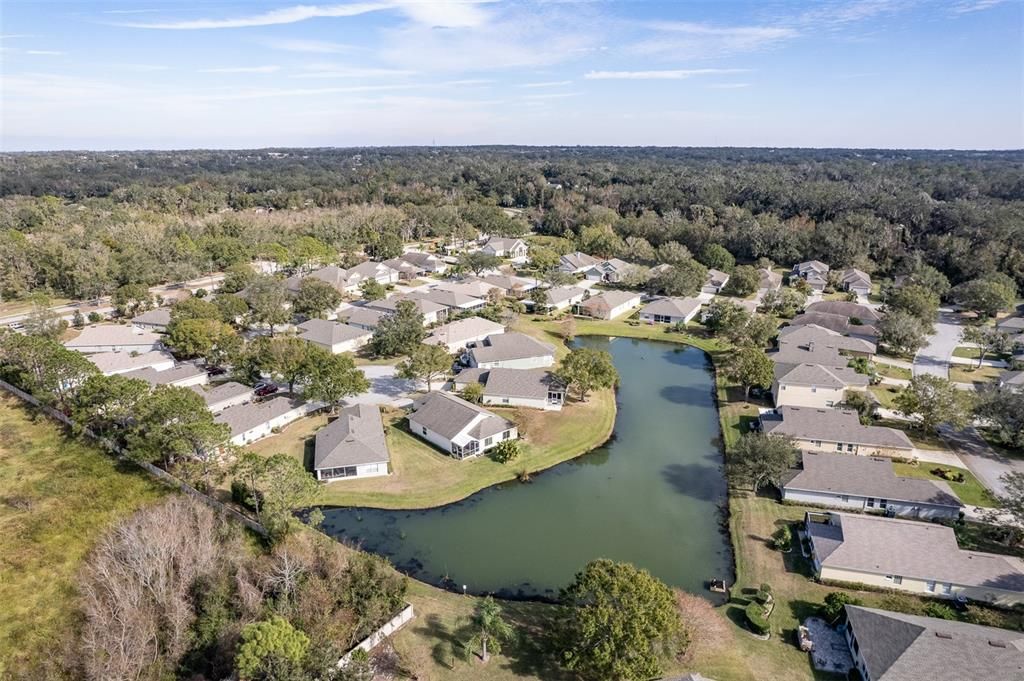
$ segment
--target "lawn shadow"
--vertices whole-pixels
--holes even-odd
[[[504,608],[506,617],[514,623],[518,632],[515,640],[508,643],[503,647],[503,654],[509,660],[504,666],[518,677],[537,677],[555,681],[571,678],[562,671],[557,659],[554,632],[556,628],[551,614],[537,615],[536,605],[530,604],[505,603]]]
[[[461,654],[463,648],[459,632],[455,631],[444,622],[441,617],[436,614],[429,614],[422,620],[423,624],[415,629],[416,633],[436,642],[431,648],[432,659],[439,665],[448,669],[453,669]]]
[[[309,472],[315,474],[314,466],[315,464],[315,450],[316,438],[312,436],[305,440],[303,452],[303,467]]]

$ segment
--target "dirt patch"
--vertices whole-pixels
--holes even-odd
[[[715,657],[719,651],[733,648],[735,631],[721,614],[715,610],[711,603],[699,596],[684,592],[676,591],[677,603],[686,632],[689,638],[689,644],[685,653],[679,661],[685,665],[691,664],[698,660],[704,660]]]

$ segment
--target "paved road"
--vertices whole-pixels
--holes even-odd
[[[370,381],[370,390],[347,400],[346,404],[391,404],[395,406],[399,406],[409,401],[409,394],[417,390],[424,390],[426,385],[415,381],[395,377],[395,365],[367,365],[360,368]],[[439,386],[439,382],[431,386],[436,390]]]
[[[949,365],[953,352],[960,342],[961,326],[956,323],[956,319],[951,310],[941,309],[935,328],[935,332],[928,339],[928,344],[919,350],[914,359],[913,366],[913,375],[920,375],[929,374],[943,378],[949,378]]]
[[[955,449],[962,461],[981,482],[986,487],[998,495],[1006,494],[1006,489],[1000,478],[1003,474],[1016,471],[1024,473],[1024,459],[1012,459],[1001,455],[994,450],[981,438],[973,427],[969,427],[963,431],[958,432],[946,426],[940,426],[940,433]]]

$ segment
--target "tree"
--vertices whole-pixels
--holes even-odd
[[[412,300],[403,300],[398,302],[394,313],[381,319],[374,333],[370,343],[371,350],[378,357],[393,357],[405,354],[410,354],[422,341],[426,334],[424,328],[424,318]]]
[[[585,227],[580,231],[579,244],[579,250],[599,258],[605,259],[610,258],[624,249],[622,241],[609,225],[602,226],[591,226]]]
[[[422,343],[415,347],[407,359],[397,365],[397,375],[403,378],[414,380],[422,380],[426,382],[428,392],[432,390],[432,381],[450,373],[454,357],[449,354],[444,346],[436,345],[427,345]]]
[[[936,426],[945,422],[958,431],[968,424],[972,406],[971,395],[966,391],[960,390],[949,380],[931,375],[923,374],[912,378],[909,384],[899,391],[894,398],[894,405],[898,413],[908,417],[916,417],[920,428],[926,432],[933,432]]]
[[[255,353],[255,362],[260,370],[269,374],[274,380],[286,382],[290,393],[294,393],[296,384],[307,381],[316,373],[317,366],[327,362],[332,355],[327,350],[296,337],[286,337],[270,338],[262,337],[252,343],[251,352]]]
[[[251,507],[256,515],[257,522],[262,522],[262,493],[259,491],[269,468],[268,458],[249,449],[244,449],[238,457],[232,467],[231,472],[235,480],[241,484],[245,496],[241,501]]]
[[[384,231],[372,232],[370,239],[364,246],[364,251],[369,258],[377,260],[387,260],[399,257],[403,251],[404,243],[402,237],[397,233],[390,230]]]
[[[550,302],[548,290],[544,288],[535,288],[530,293],[530,298],[534,305],[533,311],[540,314],[547,314],[550,307]]]
[[[1020,542],[1024,524],[1024,472],[1018,471],[1011,471],[1000,476],[1000,480],[1003,484],[1004,492],[996,496],[997,509],[996,513],[989,513],[986,519],[993,524],[1006,528],[1009,532],[1011,545],[1015,545]],[[1005,522],[1004,514],[1011,516],[1013,522]]]
[[[69,324],[51,306],[53,300],[46,294],[32,294],[32,308],[23,322],[24,332],[29,335],[46,338],[54,341],[59,340]],[[76,314],[81,315],[80,311],[76,310]]]
[[[501,259],[496,256],[480,251],[476,251],[462,255],[459,259],[459,265],[467,270],[471,271],[478,276],[486,270],[496,268],[500,265]]]
[[[495,445],[488,453],[493,460],[499,463],[508,463],[518,458],[522,452],[522,446],[519,440],[503,440]]]
[[[641,237],[634,236],[630,236],[625,239],[621,253],[621,257],[627,261],[632,262],[650,263],[655,261],[657,257],[655,250],[647,240]]]
[[[680,264],[692,260],[692,255],[690,251],[686,246],[674,241],[670,241],[660,245],[657,249],[657,259],[662,263],[673,265]]]
[[[79,388],[72,411],[72,416],[76,422],[102,436],[113,439],[119,444],[123,444],[124,429],[129,426],[141,402],[148,397],[151,389],[149,384],[142,380],[120,375],[105,376],[98,374],[88,377]]]
[[[361,284],[360,288],[362,295],[365,300],[374,301],[382,299],[387,296],[387,287],[374,279],[368,279]]]
[[[981,278],[972,280],[961,284],[952,289],[951,294],[955,302],[966,309],[973,311],[984,317],[994,317],[999,312],[1010,308],[1014,305],[1017,295],[1017,287],[1012,278],[1000,273],[994,273]]]
[[[879,341],[895,353],[909,356],[915,354],[926,342],[931,325],[912,315],[902,310],[890,310],[878,323]]]
[[[333,413],[344,398],[356,395],[368,391],[370,384],[364,373],[356,366],[350,354],[332,354],[325,356],[319,356],[310,362],[311,374],[303,392],[308,399],[322,401],[329,405]]]
[[[780,486],[784,475],[795,465],[798,451],[793,440],[788,437],[758,433],[747,433],[742,435],[728,457],[728,474],[735,484],[748,485],[756,492],[766,485]]]
[[[760,275],[757,269],[748,265],[737,266],[733,271],[724,289],[725,293],[739,297],[745,297],[750,295],[757,290],[760,280]]]
[[[680,651],[683,646],[679,614],[672,590],[650,574],[627,563],[616,563],[606,559],[590,562],[561,593],[555,632],[557,651],[565,668],[586,680],[603,681],[614,679],[647,679],[660,676],[663,659]]]
[[[694,296],[699,292],[707,277],[707,269],[695,260],[689,259],[674,263],[668,268],[659,272],[648,280],[647,290],[653,294],[662,293],[669,296]]]
[[[761,306],[767,313],[786,318],[792,318],[805,306],[807,297],[798,290],[791,288],[784,288],[776,290],[768,290],[761,299]]]
[[[386,559],[372,554],[358,552],[350,555],[342,576],[341,602],[355,617],[355,623],[351,630],[348,644],[353,645],[368,636],[404,606],[408,587],[408,579],[394,569]]]
[[[220,309],[217,305],[212,302],[195,297],[189,297],[173,305],[170,310],[171,323],[189,320],[220,320],[222,316]]]
[[[774,364],[761,348],[747,345],[742,347],[726,356],[724,367],[726,377],[742,386],[745,399],[749,394],[750,388],[754,386],[765,387],[771,386],[774,379]]]
[[[288,250],[292,265],[301,271],[307,270],[312,266],[324,264],[336,256],[330,246],[311,236],[306,235],[298,238]]]
[[[273,336],[274,327],[288,321],[290,314],[285,306],[288,301],[288,295],[283,282],[266,275],[255,278],[248,288],[246,295],[252,318],[255,322],[267,324]]]
[[[1004,445],[1024,450],[1024,392],[1014,390],[1009,387],[998,387],[993,384],[986,384],[976,392],[978,399],[975,408],[975,415],[985,421],[992,436]]]
[[[735,259],[729,251],[719,244],[711,242],[705,245],[698,256],[698,260],[707,267],[728,273],[732,272],[735,266]]]
[[[184,457],[205,460],[230,437],[230,430],[226,424],[218,423],[199,394],[187,388],[161,385],[154,388],[150,394],[137,405],[134,422],[126,438],[128,455],[134,459],[147,462],[161,462],[168,470]]]
[[[322,317],[339,306],[342,301],[342,295],[329,283],[313,277],[306,277],[301,280],[298,291],[293,302],[293,310],[297,313],[312,318]]]
[[[610,388],[618,382],[618,374],[609,352],[588,348],[575,348],[562,361],[558,371],[558,377],[568,385],[575,387],[579,393],[579,399],[585,402],[588,393],[594,389],[603,388]]]
[[[1012,350],[1013,342],[1009,335],[993,327],[981,326],[965,326],[961,333],[961,342],[977,345],[979,352],[977,368],[981,368],[986,355],[996,355],[1006,353]]]
[[[714,299],[709,305],[704,316],[704,326],[714,335],[724,335],[745,325],[749,315],[742,307],[730,301],[721,299]]]
[[[274,454],[267,459],[267,464],[257,488],[263,499],[263,514],[264,524],[273,538],[279,539],[288,533],[293,523],[292,511],[315,504],[321,492],[321,486],[305,469],[301,462],[286,454]]]
[[[112,296],[112,301],[117,311],[120,316],[132,316],[149,308],[153,301],[152,295],[144,284],[127,284],[117,288]]]
[[[233,326],[238,325],[240,320],[248,313],[249,309],[248,305],[245,300],[235,294],[225,293],[221,293],[213,301],[220,312],[220,320]]]
[[[186,319],[181,321],[172,321],[168,328],[167,343],[180,357],[190,358],[201,357],[206,359],[209,364],[220,365],[241,351],[243,341],[232,327],[217,319]]]
[[[259,276],[249,263],[238,263],[229,267],[225,272],[225,277],[221,284],[220,289],[221,293],[236,293],[245,289]]]
[[[917,284],[908,284],[889,293],[886,299],[886,305],[889,310],[900,310],[927,323],[930,327],[937,315],[940,303],[939,295],[933,291]]]
[[[822,608],[822,613],[827,621],[831,623],[837,622],[844,612],[846,605],[861,605],[860,599],[854,597],[844,592],[836,592],[831,592],[825,596]]]
[[[866,391],[852,390],[846,390],[844,397],[844,405],[848,408],[852,409],[858,413],[859,422],[863,425],[870,425],[873,421],[879,404]]]
[[[7,368],[15,375],[7,374],[10,380],[45,403],[53,405],[66,412],[70,409],[79,387],[90,377],[99,373],[98,367],[83,354],[66,348],[58,342],[44,337],[24,335],[12,332],[0,333],[0,369]]]
[[[560,256],[555,250],[542,246],[531,246],[529,250],[530,261],[532,266],[540,276],[557,268],[560,262]]]
[[[286,678],[292,678],[305,660],[310,642],[307,636],[282,617],[276,615],[267,620],[248,624],[242,629],[241,641],[236,658],[236,670],[241,681],[275,681]]]
[[[489,661],[491,653],[500,654],[501,650],[501,643],[512,638],[515,630],[503,617],[502,608],[491,596],[487,596],[477,602],[471,623],[473,634],[464,646],[468,654],[479,649],[481,660],[485,663]]]
[[[482,400],[484,389],[484,385],[478,382],[474,382],[466,385],[459,394],[460,397],[468,402],[476,404]]]

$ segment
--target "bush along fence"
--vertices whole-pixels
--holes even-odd
[[[415,615],[413,605],[407,603],[405,608],[394,617],[368,636],[340,659],[337,666],[341,668],[347,666],[356,652],[360,650],[366,653],[370,652],[385,640],[399,630],[407,623],[412,620]]]
[[[32,395],[0,379],[0,388],[37,408],[43,413],[70,428],[81,431],[100,444],[102,448],[113,455],[119,460],[138,466],[150,474],[196,499],[215,510],[224,514],[264,537],[268,535],[266,528],[258,522],[202,492],[164,470],[150,463],[137,461],[127,457],[121,449],[108,440],[97,435],[88,428],[81,428],[65,414],[43,403]]]

